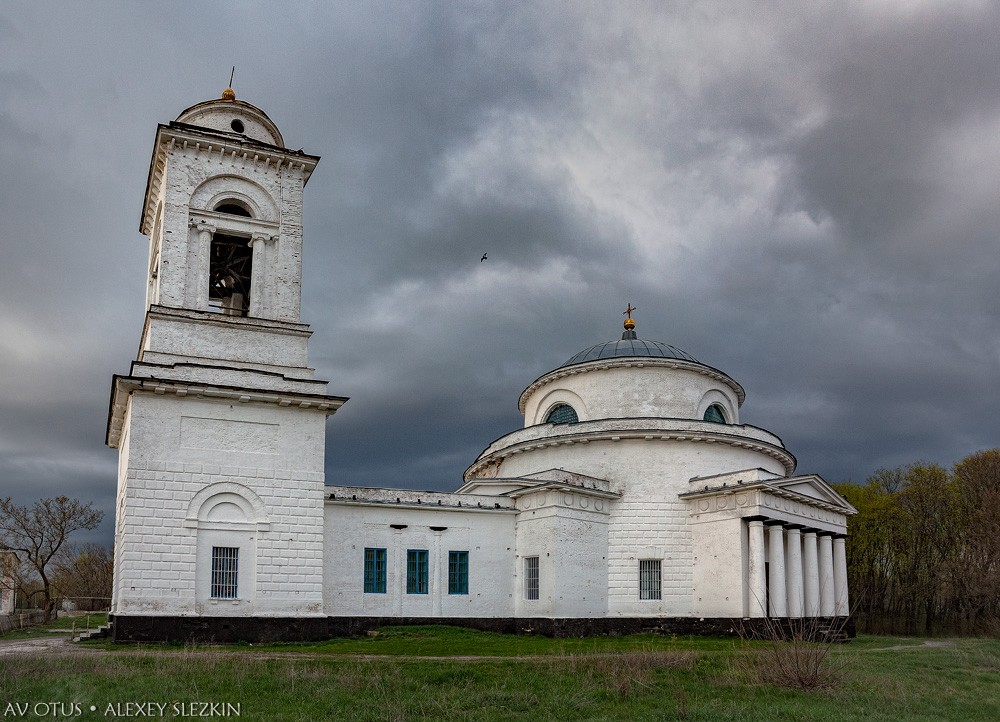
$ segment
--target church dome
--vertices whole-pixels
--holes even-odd
[[[264,111],[249,103],[237,99],[234,91],[230,88],[226,88],[220,98],[199,103],[183,111],[177,118],[175,122],[183,123],[239,136],[284,149],[284,141],[277,127]]]
[[[745,392],[739,384],[725,373],[703,363],[690,354],[672,345],[638,337],[635,331],[635,322],[629,315],[624,324],[625,329],[620,339],[592,345],[573,355],[562,364],[539,377],[523,391],[518,401],[518,408],[524,416],[526,426],[551,423],[560,424],[612,418],[666,418],[706,420],[729,424],[738,424],[738,410],[745,398]],[[636,310],[630,305],[627,313]]]
[[[619,340],[596,344],[580,351],[557,368],[562,368],[591,361],[616,358],[631,357],[641,357],[675,359],[699,363],[697,359],[686,352],[671,345],[651,340],[635,338],[624,338]]]

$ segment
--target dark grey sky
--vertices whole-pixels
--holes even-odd
[[[639,336],[671,343],[735,377],[749,392],[741,420],[779,433],[805,472],[862,482],[875,468],[923,460],[949,465],[969,452],[998,445],[1000,145],[1000,8],[989,2],[790,2],[743,4],[703,2],[333,3],[4,3],[0,10],[0,490],[25,502],[60,492],[94,501],[109,513],[98,539],[110,542],[117,456],[103,445],[111,374],[127,370],[141,331],[147,247],[137,228],[155,125],[197,102],[219,96],[236,64],[236,91],[272,116],[289,145],[324,157],[306,189],[303,320],[313,325],[310,362],[349,403],[328,423],[328,481],[452,490],[482,447],[520,424],[515,401],[526,384],[586,346],[618,337],[625,303],[635,304]]]

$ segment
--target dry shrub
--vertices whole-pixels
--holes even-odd
[[[287,684],[288,688],[294,690],[300,682],[314,683],[328,679],[331,673],[327,667],[316,663],[304,663],[297,660],[285,660],[285,664],[281,668],[280,674]]]
[[[377,663],[367,662],[338,666],[333,673],[333,682],[338,688],[351,692],[364,692],[373,698],[388,698],[393,690],[403,688],[403,676],[399,664],[394,661],[384,661]]]
[[[692,669],[699,659],[697,653],[688,651],[644,650],[632,650],[613,654],[573,655],[557,658],[559,665],[569,667],[573,672],[606,689],[617,694],[623,700],[636,690],[652,688],[655,675],[659,671],[671,669]]]
[[[731,670],[736,681],[747,684],[768,684],[780,687],[803,690],[831,689],[841,678],[842,664],[835,664],[829,655],[833,646],[840,637],[840,629],[828,629],[828,624],[813,619],[787,620],[785,624],[768,619],[762,632],[741,635],[744,640],[744,648],[735,652],[732,659]],[[751,648],[747,641],[751,639],[764,640],[765,645]]]

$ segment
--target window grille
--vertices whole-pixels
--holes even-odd
[[[559,404],[550,410],[545,419],[545,423],[562,424],[578,422],[578,417],[574,409],[570,406],[566,404]]]
[[[408,594],[428,594],[428,550],[407,550],[407,588],[406,590]]]
[[[383,548],[364,548],[364,593],[386,593],[387,563],[387,550]]]
[[[661,583],[661,560],[639,560],[639,596],[641,600],[658,600],[662,598]]]
[[[448,594],[468,594],[468,551],[449,551],[449,571]]]
[[[524,557],[524,572],[525,576],[524,583],[524,589],[525,599],[530,600],[539,600],[539,556]]]
[[[231,547],[212,547],[211,598],[220,599],[236,599],[238,594],[238,564],[239,548]]]

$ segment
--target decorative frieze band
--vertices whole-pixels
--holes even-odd
[[[745,437],[740,437],[687,430],[666,431],[651,433],[647,430],[626,431],[618,430],[612,431],[587,431],[547,438],[535,439],[513,444],[508,447],[496,450],[478,459],[465,473],[466,479],[475,477],[494,460],[537,449],[597,441],[620,441],[624,439],[650,441],[682,441],[711,444],[716,443],[747,449],[765,454],[781,463],[789,475],[795,470],[795,459],[789,452],[770,444]]]

